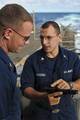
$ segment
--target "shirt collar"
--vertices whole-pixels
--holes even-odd
[[[61,47],[59,47],[59,51],[63,59],[68,60],[67,52],[65,48]]]
[[[67,53],[65,48],[59,46],[59,55],[61,55],[64,60],[68,60],[68,58]],[[40,57],[41,61],[44,61],[46,58],[45,51],[44,53],[43,49],[41,49],[41,59]]]
[[[13,69],[14,68],[14,64],[13,63],[10,59],[8,55],[6,53],[1,47],[0,49],[0,60],[1,58],[3,62],[8,65],[10,69]]]

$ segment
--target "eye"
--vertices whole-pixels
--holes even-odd
[[[48,40],[52,39],[52,36],[47,36],[47,38]]]
[[[43,40],[45,38],[42,36],[40,36],[40,39]]]

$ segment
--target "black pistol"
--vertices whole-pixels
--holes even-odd
[[[66,89],[60,89],[56,87],[50,87],[48,88],[44,88],[43,91],[48,93],[48,94],[56,92],[63,92],[63,95],[70,94],[70,95],[74,95],[78,93],[78,90]]]

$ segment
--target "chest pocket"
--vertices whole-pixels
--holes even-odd
[[[53,75],[53,79],[54,81],[59,79],[63,79],[67,81],[72,81],[73,68],[72,70],[73,67],[68,63],[68,61],[63,60],[65,59],[61,60],[62,59],[58,60],[56,65],[55,70]]]
[[[67,69],[69,70],[64,70],[63,72],[63,76],[64,80],[71,81],[72,81],[72,79],[73,69]]]
[[[36,81],[35,86],[35,88],[39,90],[49,86],[50,82],[49,84],[50,80],[47,75],[46,73],[36,73],[36,78],[35,83]]]

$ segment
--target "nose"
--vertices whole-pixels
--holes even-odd
[[[42,41],[42,42],[44,45],[47,44],[47,39],[45,37]]]

